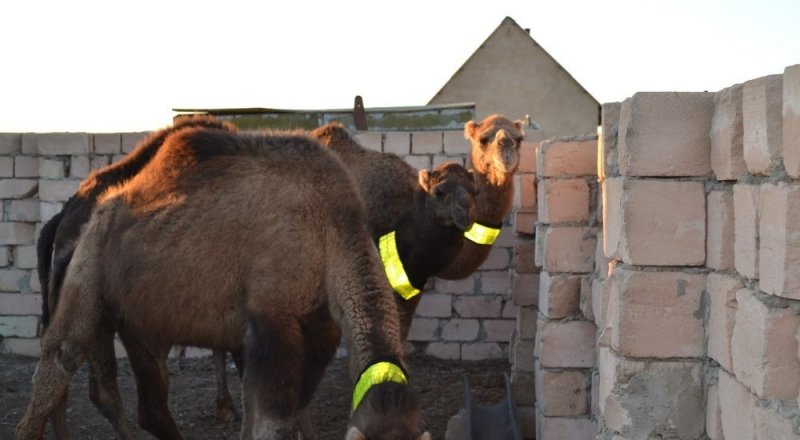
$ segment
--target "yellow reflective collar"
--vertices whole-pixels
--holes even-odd
[[[371,386],[386,382],[395,382],[403,384],[407,384],[407,379],[401,368],[396,364],[389,362],[377,362],[368,367],[360,376],[354,388],[352,404],[352,412],[354,412]]]
[[[476,222],[464,234],[466,238],[478,244],[489,245],[493,244],[500,233],[502,229],[482,225]]]
[[[414,287],[411,283],[404,269],[398,253],[396,242],[395,232],[393,231],[386,234],[379,239],[379,249],[382,262],[388,279],[392,288],[400,295],[407,300],[420,293],[420,290]]]

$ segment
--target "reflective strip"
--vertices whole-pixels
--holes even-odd
[[[361,375],[354,388],[352,404],[352,412],[355,412],[367,391],[374,385],[386,382],[395,382],[403,384],[408,383],[405,375],[400,367],[390,362],[377,362],[365,370]]]
[[[379,239],[379,249],[385,272],[392,288],[400,295],[407,300],[420,293],[420,290],[414,287],[411,283],[404,269],[398,253],[394,230]]]
[[[502,229],[485,226],[475,222],[469,230],[464,233],[465,237],[466,238],[478,244],[488,245],[492,245],[501,232]]]

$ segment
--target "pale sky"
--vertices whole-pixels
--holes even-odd
[[[425,105],[502,21],[508,15],[520,25],[601,103],[623,100],[638,91],[714,91],[761,76],[783,73],[784,67],[800,63],[800,0],[526,0],[457,1],[443,0],[363,1],[267,0],[179,1],[161,0],[5,0],[0,5],[0,132],[112,132],[153,130],[171,124],[172,108],[264,107],[294,109],[351,108],[355,95],[363,95],[366,108]]]

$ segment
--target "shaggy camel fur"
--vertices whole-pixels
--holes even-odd
[[[45,224],[37,241],[38,272],[42,291],[42,318],[45,331],[49,323],[51,314],[57,307],[59,290],[82,228],[88,221],[98,198],[111,187],[120,185],[134,176],[150,161],[169,135],[186,127],[204,127],[236,132],[236,127],[231,124],[216,120],[212,117],[200,115],[182,118],[172,126],[157,131],[148,136],[128,155],[120,161],[93,172],[81,185],[77,193],[66,202],[62,210]],[[90,398],[118,431],[130,433],[116,386],[116,361],[111,357],[106,371],[90,371]],[[228,390],[227,379],[223,369],[218,369],[217,384],[216,417],[224,421],[230,421],[236,418],[233,402]],[[66,439],[66,396],[53,415],[52,422],[56,438]],[[224,362],[225,354],[216,355]]]
[[[472,144],[470,155],[471,165],[479,192],[476,202],[476,224],[499,230],[513,203],[514,185],[514,175],[519,166],[520,148],[524,135],[522,122],[510,120],[500,115],[495,114],[488,117],[479,123],[472,121],[465,124],[464,135]],[[491,244],[483,244],[467,239],[456,258],[443,270],[436,275],[444,279],[462,279],[472,274],[487,258],[491,250]]]
[[[149,164],[130,180],[101,196],[67,269],[58,306],[42,341],[42,354],[34,379],[32,400],[16,431],[18,439],[41,438],[46,418],[65,394],[71,376],[87,358],[95,366],[113,347],[113,325],[125,343],[139,386],[139,420],[157,438],[181,438],[167,407],[167,386],[162,355],[173,345],[193,345],[244,353],[242,438],[290,438],[336,348],[342,330],[350,350],[351,375],[356,379],[375,361],[389,360],[391,365],[402,365],[402,346],[394,301],[367,230],[363,204],[346,171],[335,157],[303,136],[238,136],[225,131],[191,128],[171,135]],[[369,388],[352,414],[349,435],[357,439],[363,432],[372,438],[401,439],[423,438],[419,407],[408,385],[385,381]]]

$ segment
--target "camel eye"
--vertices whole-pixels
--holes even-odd
[[[437,186],[439,187],[434,188],[434,196],[437,198],[443,198],[445,195],[445,191],[441,186]]]

